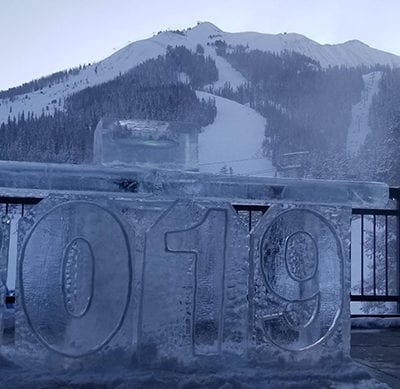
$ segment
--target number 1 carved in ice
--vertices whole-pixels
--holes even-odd
[[[226,251],[227,216],[225,209],[208,209],[201,221],[188,229],[169,232],[165,233],[165,243],[166,251],[177,253],[189,253],[194,255],[192,321],[191,329],[193,354],[197,355],[218,354],[221,350],[223,327],[224,289],[225,255]]]

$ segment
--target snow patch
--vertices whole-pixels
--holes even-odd
[[[225,84],[229,84],[232,89],[236,90],[240,86],[246,83],[246,80],[242,74],[231,66],[228,61],[227,61],[222,57],[218,56],[214,53],[210,53],[210,55],[215,61],[218,70],[219,76],[217,81],[212,84],[213,89],[224,88]]]
[[[379,89],[379,83],[383,72],[373,72],[363,76],[364,88],[361,94],[361,100],[352,107],[352,119],[348,130],[347,143],[347,151],[350,156],[356,154],[364,143],[367,136],[371,130],[369,126],[369,113],[374,95],[378,93]]]
[[[251,175],[258,176],[275,176],[275,170],[271,161],[262,156],[262,145],[264,138],[266,119],[252,109],[233,101],[207,93],[198,91],[197,96],[204,99],[215,98],[217,110],[217,115],[215,121],[211,124],[203,128],[203,132],[199,136],[199,167],[201,172],[219,173],[225,166],[229,173],[229,168],[233,168],[233,174]]]

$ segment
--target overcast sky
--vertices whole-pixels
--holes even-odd
[[[12,0],[0,0],[0,90],[5,89],[59,70],[103,59],[130,42],[149,37],[160,30],[171,29],[180,29],[195,25],[197,21],[210,21],[227,32],[256,31],[268,33],[297,32],[321,43],[338,43],[357,38],[373,47],[400,55],[400,0],[216,0]]]

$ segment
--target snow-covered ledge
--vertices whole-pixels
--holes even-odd
[[[232,177],[144,169],[128,170],[59,165],[1,164],[0,178],[1,196],[46,197],[19,221],[19,237],[15,344],[1,346],[1,357],[27,369],[46,369],[72,372],[83,369],[102,369],[106,366],[125,366],[131,373],[137,369],[165,369],[173,372],[222,372],[234,369],[259,369],[273,386],[291,380],[307,383],[310,375],[317,375],[320,383],[358,381],[366,377],[352,367],[350,356],[350,263],[349,256],[351,207],[377,207],[386,205],[389,190],[385,184]],[[231,205],[233,201],[271,205],[255,227],[249,232]],[[8,223],[2,223],[3,235],[8,235]],[[7,262],[2,258],[2,273]]]

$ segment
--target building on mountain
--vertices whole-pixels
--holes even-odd
[[[136,119],[123,120],[109,119],[102,119],[97,125],[94,136],[93,160],[94,164],[133,166],[131,165],[149,166],[185,170],[198,170],[198,129],[189,123]]]

